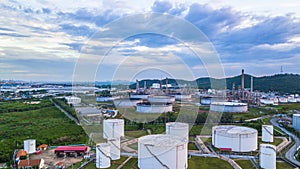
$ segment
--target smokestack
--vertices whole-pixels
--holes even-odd
[[[235,83],[233,81],[232,86],[232,95],[235,95]]]
[[[168,78],[166,78],[166,92],[165,92],[167,96],[168,94]]]
[[[162,78],[160,81],[160,90],[162,90]]]
[[[253,76],[251,76],[251,82],[250,87],[251,85],[250,91],[252,94],[253,90]]]
[[[139,86],[139,82],[136,78],[136,93],[138,93]]]
[[[146,83],[146,79],[144,82],[144,89],[146,89],[147,88]]]
[[[244,69],[242,69],[242,87],[241,85],[243,91],[244,89]]]

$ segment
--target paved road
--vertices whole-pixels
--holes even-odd
[[[300,139],[296,136],[288,131],[284,128],[280,126],[279,125],[277,122],[277,118],[272,118],[270,122],[275,126],[279,128],[287,134],[294,139],[295,143],[287,152],[285,156],[286,158],[296,165],[298,165],[299,168],[300,166],[300,162],[295,159],[294,155],[297,150],[297,146],[298,148],[300,145]]]
[[[76,123],[78,125],[80,125],[79,121],[68,113],[58,105],[50,98],[50,101],[62,112],[70,119]]]

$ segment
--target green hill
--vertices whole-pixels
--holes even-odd
[[[282,93],[282,94],[287,93],[300,93],[300,75],[296,74],[275,74],[277,75],[258,77],[253,77],[253,90],[256,90],[265,92],[272,91]],[[231,77],[224,79],[216,79],[207,77],[199,78],[194,81],[179,80],[173,79],[168,79],[168,83],[173,85],[186,85],[192,87],[198,86],[199,89],[207,89],[212,88],[211,83],[215,84],[215,88],[222,87],[226,80],[227,89],[231,89],[233,81],[235,84],[237,90],[239,85],[241,87],[241,75],[237,76]],[[145,80],[148,88],[154,83],[159,83],[159,80],[155,79],[147,79],[139,81],[140,87],[144,86],[144,82]],[[245,88],[250,88],[251,75],[245,74]],[[136,85],[135,83],[130,85],[130,89],[134,89]],[[163,79],[161,84],[165,84],[165,79]]]

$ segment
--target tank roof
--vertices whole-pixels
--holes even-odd
[[[226,125],[219,125],[221,126],[216,126],[213,128],[219,132],[230,134],[232,135],[239,134],[243,135],[244,134],[248,134],[257,133],[257,130],[252,128],[242,126]]]
[[[179,145],[184,144],[187,142],[186,139],[182,138],[178,136],[169,135],[161,134],[158,134],[154,135],[147,135],[139,138],[139,143],[144,144],[156,146],[165,147],[175,146]]]
[[[169,122],[165,124],[167,125],[165,126],[168,126],[176,128],[184,128],[189,127],[188,123],[178,122]]]
[[[246,103],[234,102],[213,102],[210,104],[215,105],[231,106],[247,106],[247,104]]]

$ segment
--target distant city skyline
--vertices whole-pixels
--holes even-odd
[[[211,1],[153,1],[142,1],[134,2],[121,0],[115,1],[63,1],[53,1],[29,2],[24,0],[18,1],[3,0],[0,4],[1,13],[0,18],[0,79],[7,79],[33,81],[72,81],[76,62],[80,58],[87,60],[86,74],[92,74],[87,70],[91,67],[97,67],[98,71],[93,75],[96,81],[125,80],[132,81],[139,77],[158,78],[167,75],[174,78],[190,80],[196,78],[209,76],[205,67],[213,65],[203,65],[200,60],[195,61],[195,53],[178,39],[174,38],[172,34],[166,35],[150,34],[152,33],[139,34],[125,38],[121,41],[116,41],[112,38],[99,41],[93,39],[95,34],[104,34],[117,28],[110,28],[105,25],[127,16],[152,12],[170,14],[187,21],[194,25],[204,34],[214,47],[224,69],[224,76],[229,77],[241,74],[241,69],[245,69],[245,73],[257,76],[271,75],[282,73],[291,73],[300,74],[300,2],[275,0],[257,1],[240,1],[236,0],[228,1],[215,0]],[[105,57],[97,55],[103,46],[113,46]],[[144,71],[131,75],[125,71],[133,72],[139,68]],[[103,57],[103,62],[99,63],[94,61],[94,57]],[[165,26],[162,24],[156,24],[159,28]],[[133,33],[137,28],[132,28]]]

